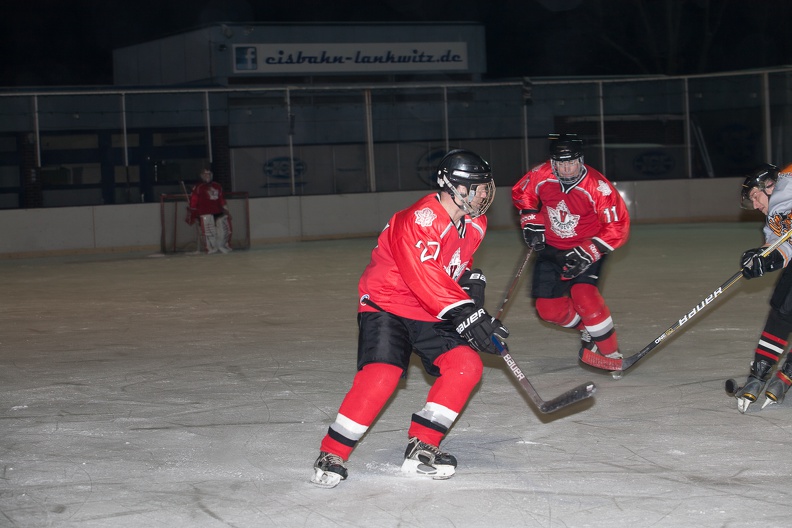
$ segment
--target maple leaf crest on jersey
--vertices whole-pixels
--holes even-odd
[[[563,199],[559,204],[557,208],[547,207],[547,211],[550,222],[551,229],[561,238],[570,238],[576,236],[575,229],[577,226],[581,215],[572,214]]]
[[[464,270],[465,266],[462,265],[460,249],[457,249],[452,256],[448,264],[445,269],[449,276],[453,278],[456,282],[458,280]]]
[[[612,192],[611,188],[609,187],[607,183],[601,180],[599,180],[597,190],[604,196],[609,196]]]
[[[423,227],[427,227],[431,226],[433,222],[438,216],[429,208],[424,208],[415,212],[415,222],[419,225]]]

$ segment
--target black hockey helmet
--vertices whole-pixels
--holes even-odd
[[[448,152],[442,159],[438,165],[437,174],[437,182],[441,190],[454,196],[457,205],[473,218],[484,214],[491,204],[494,197],[495,189],[494,181],[489,163],[477,154],[465,149],[455,149]],[[462,195],[458,190],[458,186],[465,186],[466,194]]]
[[[586,170],[584,166],[583,151],[583,141],[575,134],[549,134],[549,141],[550,161],[553,174],[564,184],[573,185],[580,181],[585,174]],[[576,160],[579,162],[579,170],[570,175],[562,175],[559,171],[557,166],[561,163],[570,162]]]
[[[548,138],[550,142],[549,147],[551,159],[557,161],[567,161],[583,157],[583,141],[575,134],[550,134]]]
[[[751,210],[755,208],[750,196],[751,190],[756,188],[765,193],[766,189],[771,188],[777,182],[779,170],[775,165],[769,164],[762,164],[754,169],[746,175],[745,179],[742,185],[741,196],[741,208]]]

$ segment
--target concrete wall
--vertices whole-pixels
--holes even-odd
[[[26,257],[73,253],[128,251],[160,251],[160,207],[158,203],[138,204],[11,210],[0,210],[0,225],[4,226],[4,233],[0,240],[0,258]],[[409,205],[426,191],[267,198],[250,199],[251,239],[253,246],[287,240],[303,240],[376,235],[394,212]],[[619,182],[617,187],[627,202],[634,223],[761,220],[759,213],[749,214],[739,208],[739,194],[742,178],[724,178],[627,182]],[[516,228],[516,211],[511,203],[511,188],[499,187],[493,205],[487,215],[491,228]]]

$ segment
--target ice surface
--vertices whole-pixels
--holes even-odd
[[[539,323],[527,294],[531,271],[527,271],[505,314],[511,352],[544,399],[589,380],[598,384],[596,396],[566,411],[544,416],[533,408],[498,357],[486,356],[484,378],[442,446],[460,460],[456,475],[448,481],[418,481],[399,474],[410,415],[422,407],[429,381],[417,364],[348,462],[350,477],[333,490],[319,489],[308,482],[321,440],[351,382],[355,365],[357,280],[369,257],[373,238],[273,245],[226,255],[156,257],[139,253],[0,261],[3,286],[0,323],[0,461],[0,527],[221,527],[345,526],[368,527],[767,527],[788,526],[792,468],[789,402],[741,415],[723,389],[724,379],[745,376],[767,312],[767,300],[778,275],[739,283],[620,379],[577,363],[578,334]],[[647,345],[736,272],[741,252],[762,242],[758,223],[635,225],[629,244],[612,255],[602,286],[616,323],[623,351],[630,355]],[[488,276],[487,308],[497,312],[523,250],[518,232],[491,231],[475,262]]]

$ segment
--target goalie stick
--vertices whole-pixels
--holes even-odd
[[[543,400],[509,352],[507,345],[493,335],[492,339],[509,369],[539,411],[545,414],[554,412],[593,395],[596,390],[596,386],[590,382],[582,384],[548,401]],[[511,284],[504,297],[496,317],[499,319],[504,312],[509,301],[533,252],[532,248],[529,248]]]
[[[180,184],[187,204],[187,214],[191,215],[192,213],[190,197],[190,193],[188,193],[186,186],[183,180],[180,180]],[[199,219],[195,229],[196,235],[196,254],[201,251],[201,235],[202,229],[200,225],[200,219]]]
[[[743,277],[741,269],[724,283],[699,302],[696,306],[659,336],[640,351],[622,359],[612,359],[595,353],[590,350],[582,348],[579,355],[581,361],[594,367],[606,370],[623,372],[634,366],[640,360],[662,343],[677,330],[688,322]],[[759,256],[766,257],[789,239],[792,234],[792,230],[785,233],[781,238],[763,250]]]

